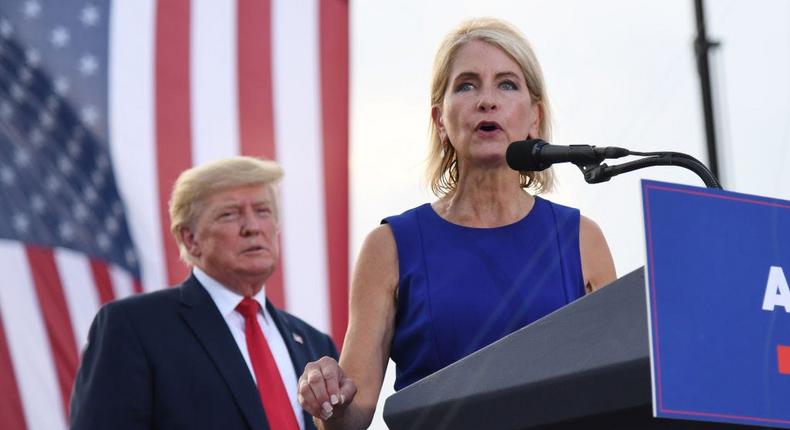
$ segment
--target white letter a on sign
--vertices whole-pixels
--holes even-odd
[[[777,266],[771,266],[766,287],[762,309],[768,311],[774,311],[776,306],[781,306],[785,308],[785,312],[790,313],[790,289],[782,268]]]

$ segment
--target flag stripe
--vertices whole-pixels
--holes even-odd
[[[239,146],[241,154],[277,160],[277,155],[274,139],[271,43],[271,5],[269,0],[239,0],[237,11],[237,53]],[[279,267],[266,282],[266,294],[268,299],[281,308],[286,307],[284,290],[283,267],[283,253],[281,252]],[[284,242],[280,241],[281,250]]]
[[[29,246],[25,249],[31,269],[31,273],[48,338],[57,374],[64,414],[68,416],[70,394],[76,373],[78,362],[76,343],[63,288],[52,250],[48,248]]]
[[[119,299],[122,298],[127,297],[136,293],[134,279],[130,276],[128,272],[114,265],[110,265],[107,269],[111,280],[111,283],[115,297]]]
[[[281,229],[285,239],[282,247],[284,278],[290,287],[285,289],[287,309],[304,318],[308,322],[325,331],[329,329],[328,289],[325,248],[326,238],[324,213],[323,158],[320,95],[317,1],[292,2],[287,0],[277,0],[272,3],[272,29],[275,138],[278,160],[286,172],[281,187]]]
[[[51,351],[31,275],[31,271],[24,247],[16,242],[0,240],[0,261],[7,263],[9,267],[16,267],[21,269],[4,273],[4,283],[14,288],[0,288],[0,311],[3,315],[10,355],[12,359],[26,423],[29,429],[34,430],[60,429],[66,427],[59,387]]]
[[[139,280],[135,279],[134,279],[132,283],[132,286],[134,293],[143,293],[144,291],[143,287]]]
[[[104,304],[116,299],[107,266],[103,263],[94,259],[90,259],[90,266],[93,278],[94,284],[98,293],[100,304]]]
[[[169,224],[163,221],[169,219],[168,204],[171,188],[180,172],[192,166],[190,111],[190,0],[172,0],[157,2],[156,21],[155,83],[156,113],[156,149],[161,229],[161,241],[163,245],[166,262],[168,286],[183,281],[188,271],[179,259],[177,247],[169,232]]]
[[[65,297],[76,341],[77,350],[81,352],[87,341],[90,325],[95,314],[99,307],[99,293],[94,284],[94,277],[92,273],[89,260],[82,253],[58,247],[54,252],[58,273],[69,274],[61,277]]]
[[[238,143],[236,57],[236,6],[234,1],[192,0],[192,7],[190,80],[191,84],[192,104],[191,124],[192,132],[192,164],[197,165],[238,154]]]
[[[348,321],[349,232],[348,227],[349,212],[348,149],[349,128],[348,119],[348,76],[348,2],[344,0],[322,0],[320,4],[321,111],[322,115],[324,160],[324,194],[326,198],[326,210],[327,238],[326,243],[328,260],[330,315],[331,313],[331,333],[337,344],[342,345]]]
[[[237,11],[237,60],[240,146],[242,154],[276,159],[273,116],[271,46],[271,6],[269,0],[239,0]]]
[[[109,76],[109,129],[112,161],[119,190],[124,202],[133,240],[137,248],[143,279],[135,285],[141,290],[151,291],[168,286],[162,234],[169,222],[160,219],[160,206],[156,167],[155,97],[154,93],[155,69],[154,60],[156,9],[154,0],[136,0],[132,2],[122,1],[113,3],[110,9],[111,15]]]
[[[3,322],[3,314],[0,309],[0,399],[0,424],[7,430],[26,430],[26,424],[24,418],[22,404],[19,392],[13,365],[8,347]]]

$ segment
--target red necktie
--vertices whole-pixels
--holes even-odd
[[[276,363],[257,320],[257,316],[260,306],[258,302],[246,296],[235,309],[245,317],[245,335],[250,358],[257,382],[258,389],[271,430],[298,430],[299,427]]]

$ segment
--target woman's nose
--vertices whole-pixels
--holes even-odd
[[[478,102],[477,108],[481,111],[486,111],[495,110],[497,107],[497,103],[494,96],[491,91],[484,90],[480,92],[480,96]]]

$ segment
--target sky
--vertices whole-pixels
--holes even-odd
[[[442,37],[465,19],[482,15],[506,19],[526,34],[542,64],[553,114],[554,145],[582,144],[623,147],[637,151],[674,151],[686,153],[708,164],[700,90],[693,49],[695,31],[693,0],[600,0],[593,2],[581,0],[478,0],[404,1],[388,2],[361,0],[351,2],[351,258],[353,264],[365,235],[385,217],[434,200],[424,180],[424,161],[427,155],[430,75],[434,53]],[[790,200],[790,78],[790,2],[771,0],[747,2],[720,0],[706,3],[708,37],[721,43],[711,56],[721,182],[726,190]],[[555,170],[560,186],[545,198],[578,208],[601,227],[611,250],[619,277],[644,265],[645,252],[640,179],[650,179],[699,186],[705,186],[694,173],[678,167],[656,167],[624,174],[602,184],[588,185],[575,165],[558,165]],[[381,418],[384,398],[392,394],[393,366],[389,368],[372,429],[386,429]],[[611,160],[610,165],[631,159]]]

